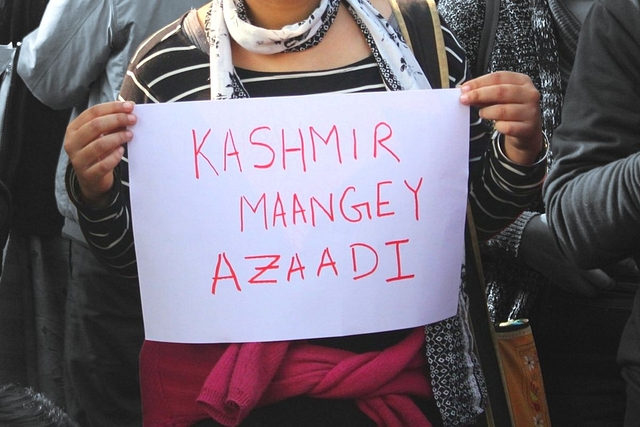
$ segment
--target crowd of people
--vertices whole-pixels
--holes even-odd
[[[0,281],[0,417],[39,420],[43,425],[116,426],[471,426],[486,423],[487,391],[470,324],[464,273],[458,282],[457,314],[434,323],[398,330],[378,330],[363,334],[284,341],[209,343],[151,341],[145,338],[129,181],[129,143],[135,140],[137,105],[193,101],[227,102],[231,99],[401,91],[444,87],[411,51],[443,39],[449,88],[459,88],[461,104],[469,107],[468,199],[481,247],[489,314],[493,322],[529,317],[536,341],[552,424],[560,426],[640,426],[640,287],[639,158],[640,4],[637,0],[502,0],[492,45],[482,46],[488,0],[398,1],[411,6],[412,22],[431,22],[436,31],[422,32],[407,45],[401,35],[403,23],[388,0],[226,0],[174,2],[150,1],[0,1],[0,43],[18,45],[0,142],[1,188],[7,188],[2,219],[9,238],[4,248]],[[489,50],[486,70],[479,54]]]

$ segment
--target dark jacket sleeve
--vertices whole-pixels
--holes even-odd
[[[554,136],[553,143],[556,160],[544,187],[549,222],[556,235],[559,244],[564,253],[582,268],[595,268],[638,252],[640,248],[640,5],[638,0],[606,1],[595,2],[583,26],[573,73],[570,79],[561,125]]]

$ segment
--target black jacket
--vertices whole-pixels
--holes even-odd
[[[14,63],[11,86],[2,128],[0,156],[0,180],[8,187],[12,200],[11,229],[33,235],[44,235],[59,234],[64,220],[57,209],[54,194],[54,184],[56,164],[70,114],[69,110],[55,111],[45,106],[33,96],[15,71],[15,67],[19,53],[19,48]],[[17,45],[23,37],[38,26],[48,1],[12,0],[0,0],[0,43]]]

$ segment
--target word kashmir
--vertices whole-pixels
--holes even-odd
[[[325,129],[308,126],[289,129],[261,126],[241,131],[226,129],[218,134],[212,129],[191,131],[194,164],[193,177],[196,181],[217,179],[226,174],[236,176],[261,173],[266,177],[276,175],[291,181],[302,180],[305,184],[301,190],[267,188],[252,195],[238,194],[235,201],[220,201],[227,206],[237,206],[237,222],[233,227],[240,233],[251,233],[257,239],[269,239],[261,234],[298,227],[309,227],[330,233],[340,227],[385,220],[384,227],[406,221],[420,221],[422,177],[398,178],[398,171],[402,171],[402,154],[399,144],[410,144],[395,138],[392,125],[380,120],[369,129],[340,128],[337,124]],[[411,245],[411,235],[386,241],[377,247],[363,240],[366,236],[359,240],[335,247],[325,246],[314,256],[303,259],[298,250],[285,253],[282,247],[271,253],[247,253],[240,259],[231,258],[225,250],[219,250],[212,278],[211,292],[215,294],[225,282],[240,292],[248,285],[273,285],[307,280],[310,275],[316,278],[326,275],[344,276],[355,282],[375,275],[382,260],[394,263],[394,274],[381,279],[388,283],[413,279],[415,275],[403,271],[403,251]],[[363,183],[342,183],[331,186],[317,185],[342,168],[353,168],[361,163],[380,168],[379,178],[388,169],[393,169],[392,178],[380,178]],[[336,252],[348,253],[347,257],[334,256]]]

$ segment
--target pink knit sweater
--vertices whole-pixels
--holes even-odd
[[[146,341],[141,352],[141,378],[144,420],[144,426],[157,426],[187,427],[202,419],[211,418],[226,426],[238,426],[254,408],[271,404],[291,397],[303,395],[315,398],[342,399],[353,399],[359,408],[380,426],[398,427],[407,426],[432,426],[411,398],[431,398],[432,394],[426,373],[426,363],[424,355],[424,330],[417,328],[400,343],[381,351],[360,354],[312,344],[304,341],[213,345],[173,344]]]

